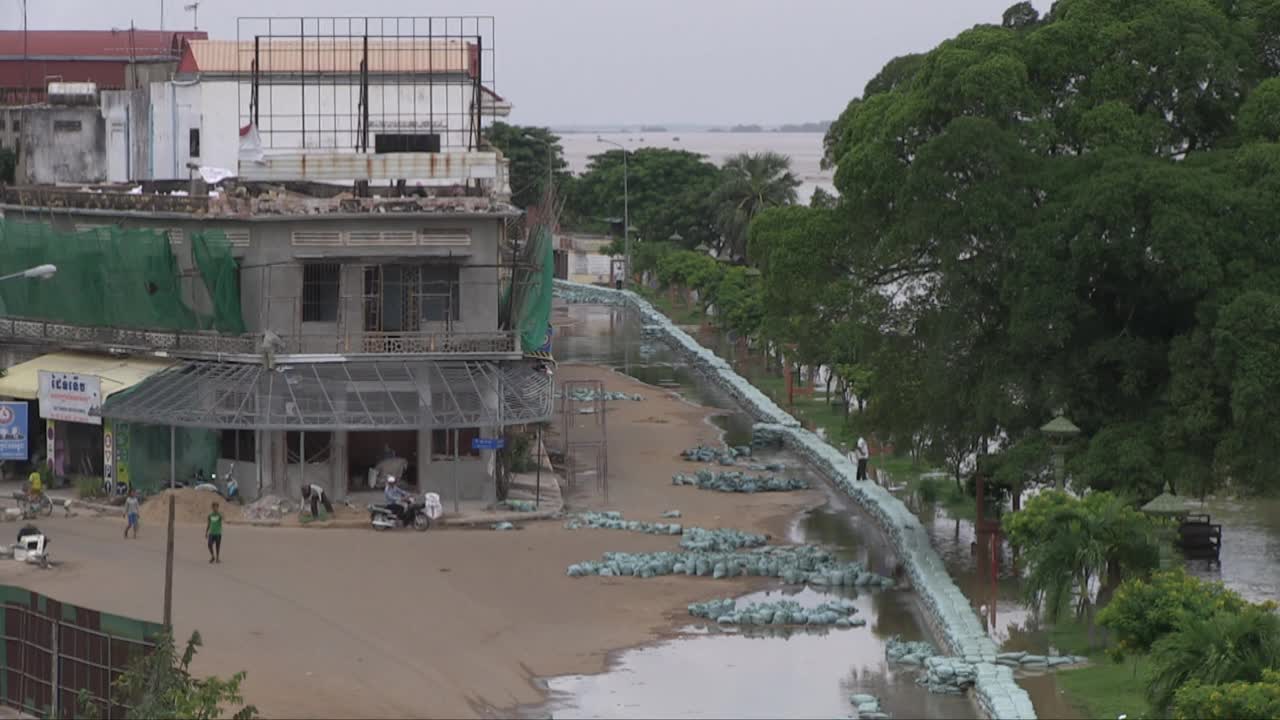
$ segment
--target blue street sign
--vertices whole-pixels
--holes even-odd
[[[471,446],[473,450],[494,450],[503,448],[505,444],[504,438],[481,438],[477,437],[472,439]]]
[[[27,460],[29,456],[28,427],[28,404],[23,400],[13,402],[0,402],[0,460]]]

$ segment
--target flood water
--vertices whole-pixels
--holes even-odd
[[[898,590],[778,589],[739,598],[739,603],[784,597],[812,606],[834,596],[852,598],[867,625],[858,629],[723,630],[713,623],[692,622],[670,640],[617,653],[607,673],[548,678],[549,701],[529,714],[562,718],[702,717],[852,717],[848,695],[858,692],[878,696],[885,712],[897,717],[976,719],[979,711],[969,698],[931,694],[915,684],[916,671],[888,666],[884,648],[889,637],[937,641],[929,636],[914,594]],[[694,371],[681,365],[666,346],[641,339],[638,323],[623,310],[594,306],[556,307],[555,356],[562,362],[590,362],[614,368],[650,384],[676,389],[692,400],[726,410],[717,420],[730,444],[749,443],[751,420]],[[788,533],[788,542],[821,544],[880,573],[889,574],[896,563],[890,545],[872,519],[786,452],[767,458],[789,465],[788,474],[808,477],[827,492],[827,504],[795,519]]]

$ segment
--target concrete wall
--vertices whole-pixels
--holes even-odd
[[[36,106],[23,109],[19,116],[21,124],[17,139],[20,148],[16,178],[18,183],[38,184],[101,182],[107,180],[105,121],[97,107]]]
[[[1036,718],[1027,692],[1015,683],[1011,668],[996,664],[997,647],[982,627],[967,598],[950,577],[927,532],[912,512],[897,498],[877,484],[855,481],[856,469],[841,452],[805,429],[780,407],[734,371],[728,363],[698,343],[637,294],[557,280],[556,295],[568,301],[629,307],[640,315],[646,335],[661,339],[734,399],[759,422],[756,431],[783,442],[860,505],[883,527],[911,578],[926,614],[947,651],[977,666],[976,700],[986,713],[995,720]]]
[[[149,94],[144,90],[126,91],[103,91],[100,96],[101,113],[106,122],[106,136],[105,161],[107,165],[107,180],[111,182],[121,182],[146,178],[150,161],[151,144],[149,122]]]

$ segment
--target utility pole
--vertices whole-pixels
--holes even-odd
[[[623,220],[624,234],[625,267],[623,280],[624,286],[629,288],[631,283],[631,244],[629,232],[630,228],[629,221],[629,181],[628,158],[629,152],[626,147],[619,143],[607,140],[597,135],[598,142],[614,146],[620,149],[623,157],[624,173],[624,216]]]
[[[169,496],[167,530],[167,538],[164,585],[163,620],[163,625],[168,630],[172,631],[172,597],[173,579],[175,508],[176,496],[171,492]]]
[[[30,105],[30,100],[29,60],[28,37],[27,0],[22,0],[23,45],[23,69],[24,91],[24,105]]]
[[[163,31],[164,30],[165,16],[165,4],[164,0],[159,0],[160,10],[160,30]]]

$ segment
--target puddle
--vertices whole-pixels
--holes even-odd
[[[785,597],[811,606],[836,595],[851,598],[868,625],[859,628],[723,630],[713,624],[693,621],[674,639],[616,654],[611,668],[602,674],[558,677],[544,680],[550,696],[546,705],[524,709],[521,715],[564,718],[597,718],[850,717],[853,710],[847,699],[853,692],[879,696],[885,711],[896,717],[976,719],[979,711],[969,697],[933,695],[915,684],[916,669],[889,667],[884,657],[887,640],[896,634],[910,640],[930,639],[913,593],[894,590],[863,592],[779,588],[739,598],[739,602]],[[666,346],[648,347],[641,362],[639,327],[620,310],[594,306],[573,306],[557,310],[558,318],[574,321],[558,329],[555,350],[558,360],[602,363],[655,386],[677,388],[689,399],[728,410],[714,419],[731,445],[748,444],[752,422],[712,385],[678,363]],[[822,544],[833,548],[843,559],[859,561],[875,572],[891,574],[897,562],[890,545],[872,519],[787,452],[769,452],[756,459],[784,464],[788,475],[806,477],[827,491],[827,504],[795,519],[788,533],[789,542]]]

